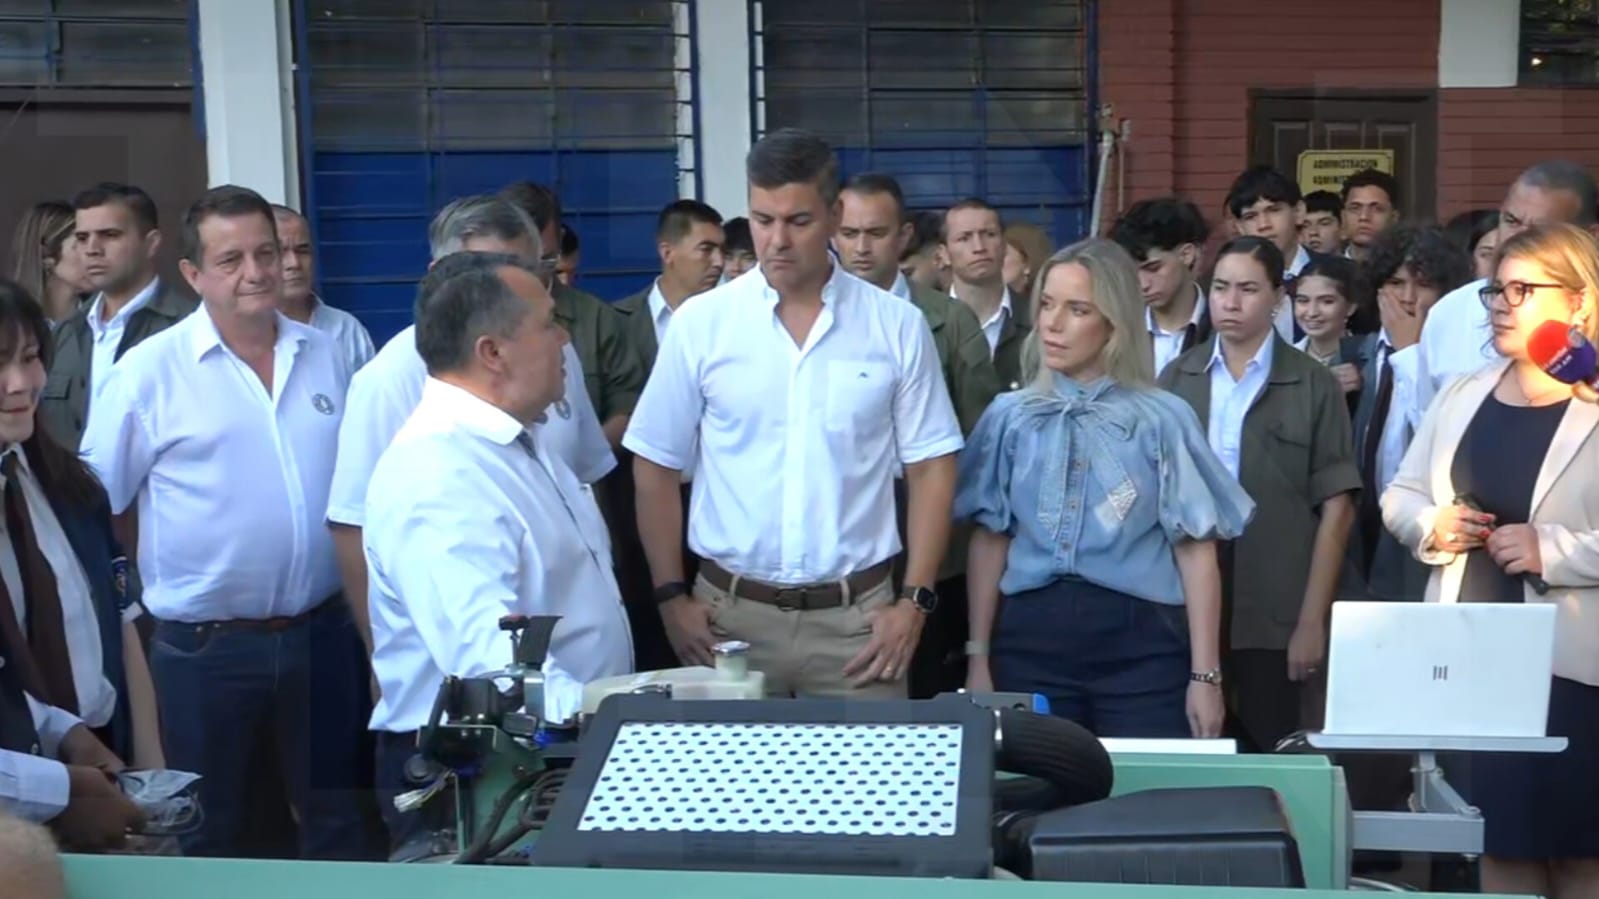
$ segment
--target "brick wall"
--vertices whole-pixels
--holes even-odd
[[[1542,159],[1565,158],[1599,172],[1599,90],[1584,88],[1445,89],[1439,92],[1439,214],[1445,218],[1470,208],[1497,207],[1514,177],[1527,166]]]
[[[1110,0],[1099,3],[1100,101],[1111,104],[1116,118],[1131,120],[1132,135],[1123,148],[1126,155],[1124,204],[1163,193],[1178,192],[1197,202],[1208,217],[1218,221],[1228,184],[1248,164],[1250,88],[1412,88],[1437,84],[1439,0],[1352,0],[1310,4],[1293,0]],[[1108,184],[1107,215],[1115,216],[1117,197],[1114,167]]]

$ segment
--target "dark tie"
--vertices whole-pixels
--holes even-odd
[[[0,472],[5,478],[4,495],[6,526],[21,577],[27,632],[21,655],[27,689],[42,701],[76,714],[78,705],[56,576],[40,548],[27,506],[18,472],[18,452],[9,452],[0,463]],[[17,602],[1,579],[0,590],[9,606]],[[8,632],[16,629],[15,612],[8,610],[2,616],[9,623]],[[26,672],[31,668],[34,676],[30,678]]]
[[[1384,527],[1381,518],[1377,460],[1387,416],[1391,405],[1394,383],[1391,361],[1392,349],[1385,343],[1379,343],[1378,351],[1381,359],[1377,391],[1371,415],[1368,421],[1361,450],[1361,471],[1365,487],[1362,492],[1361,507],[1361,532],[1366,570],[1370,572],[1378,539]]]
[[[1196,340],[1197,332],[1197,327],[1192,321],[1182,328],[1182,334],[1179,345],[1179,354],[1193,348]]]

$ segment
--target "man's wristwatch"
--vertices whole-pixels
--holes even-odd
[[[690,588],[686,583],[679,581],[672,581],[654,587],[653,592],[654,601],[659,605],[681,596],[690,595]]]
[[[938,602],[937,594],[931,589],[926,587],[908,585],[903,588],[899,598],[908,601],[923,614],[930,614],[936,609]]]
[[[1190,672],[1189,677],[1192,682],[1201,683],[1219,687],[1222,683],[1222,671],[1218,668],[1203,672]]]

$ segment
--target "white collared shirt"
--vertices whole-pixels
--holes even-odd
[[[342,350],[347,359],[352,373],[362,368],[375,354],[375,347],[367,329],[354,315],[342,309],[331,306],[319,298],[312,295],[313,310],[309,323],[313,327],[329,335]]]
[[[426,365],[417,351],[414,324],[398,333],[353,377],[345,419],[340,434],[339,451],[327,513],[329,522],[360,528],[364,519],[369,481],[379,458],[420,402],[427,377]],[[565,402],[548,409],[545,420],[531,429],[540,442],[568,465],[585,485],[595,483],[618,464],[601,427],[586,389],[582,369],[574,349],[568,344],[564,349]]]
[[[26,699],[39,740],[40,755],[6,750],[0,752],[0,810],[25,820],[43,824],[64,812],[70,800],[70,781],[67,767],[55,758],[66,733],[82,722],[78,718],[59,708],[47,705],[28,695]]]
[[[55,578],[79,713],[91,728],[107,726],[116,710],[117,692],[105,675],[99,619],[87,575],[26,456],[15,443],[0,453],[0,458],[13,453],[18,457],[19,481],[38,545]],[[12,536],[7,531],[4,515],[0,515],[0,573],[22,633],[28,633],[25,585]],[[137,617],[140,609],[133,605],[123,616],[130,621]]]
[[[550,679],[551,720],[562,720],[581,706],[581,683],[631,672],[633,655],[628,621],[614,574],[605,523],[570,469],[535,440],[522,440],[523,427],[508,414],[459,387],[429,377],[417,407],[378,462],[372,476],[363,539],[369,574],[374,670],[382,693],[369,725],[379,731],[408,732],[425,724],[444,676],[479,676],[511,665],[510,642],[497,623],[506,614],[559,615],[545,670]]]
[[[1480,299],[1480,291],[1489,284],[1486,279],[1480,279],[1457,288],[1441,298],[1427,314],[1418,345],[1396,353],[1396,358],[1410,354],[1415,355],[1416,387],[1410,410],[1412,428],[1419,428],[1421,418],[1434,397],[1457,378],[1477,371],[1501,358],[1494,346],[1491,321]]]
[[[1000,339],[1005,321],[1014,314],[1012,295],[1007,285],[1003,290],[1002,297],[999,307],[985,320],[981,322],[981,327],[990,348],[991,357],[997,352],[997,345]],[[952,285],[950,292],[951,297],[961,302]]]
[[[674,311],[666,300],[659,287],[658,277],[652,286],[647,303],[656,340],[657,348],[661,344]]]
[[[328,335],[278,314],[271,389],[224,343],[205,305],[193,314],[135,347],[116,365],[99,401],[91,406],[83,444],[84,455],[107,489],[114,513],[138,503],[139,568],[144,580],[144,606],[159,619],[186,622],[295,616],[314,608],[341,587],[331,536],[323,523],[349,376],[346,361]]]
[[[1208,426],[1208,442],[1213,450],[1235,478],[1240,477],[1241,437],[1246,414],[1267,386],[1274,353],[1274,335],[1268,334],[1255,355],[1246,365],[1243,376],[1235,380],[1227,367],[1219,337],[1213,342],[1213,352],[1208,365],[1210,372],[1210,410]]]
[[[690,549],[740,575],[776,584],[807,584],[840,579],[899,553],[893,486],[895,463],[908,465],[959,451],[963,441],[925,318],[921,311],[835,266],[822,294],[823,306],[802,347],[797,345],[777,316],[778,294],[762,275],[740,279],[697,297],[677,312],[623,441],[628,450],[671,470],[695,467],[688,535]]]
[[[1146,327],[1151,338],[1154,360],[1154,372],[1158,375],[1184,351],[1184,339],[1190,328],[1194,329],[1197,337],[1197,329],[1204,316],[1207,306],[1204,290],[1197,283],[1194,287],[1196,295],[1196,302],[1189,322],[1182,328],[1172,331],[1162,330],[1157,323],[1152,309],[1146,306]]]
[[[102,321],[103,293],[96,294],[92,300],[86,318],[91,335],[92,345],[89,376],[90,406],[95,402],[103,388],[106,376],[117,360],[117,352],[125,334],[127,325],[133,314],[146,306],[153,300],[160,288],[160,278],[155,278],[113,315],[109,321]]]
[[[1275,319],[1275,328],[1285,341],[1294,342],[1296,323],[1294,315],[1294,306],[1291,292],[1285,288],[1283,300],[1278,306]],[[1310,262],[1310,254],[1303,245],[1297,245],[1297,250],[1293,258],[1285,268],[1285,279],[1295,279]]]

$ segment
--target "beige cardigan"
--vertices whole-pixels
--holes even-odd
[[[1554,674],[1592,686],[1599,686],[1599,434],[1599,405],[1573,400],[1565,413],[1542,464],[1532,498],[1531,523],[1537,530],[1544,577],[1551,589],[1542,597],[1529,587],[1524,590],[1525,602],[1557,604]],[[1381,502],[1385,525],[1419,560],[1433,568],[1425,594],[1427,602],[1457,602],[1465,565],[1465,556],[1439,551],[1430,544],[1433,524],[1439,508],[1452,502],[1456,494],[1451,477],[1452,462],[1468,424],[1510,364],[1503,360],[1453,382],[1434,399]]]

